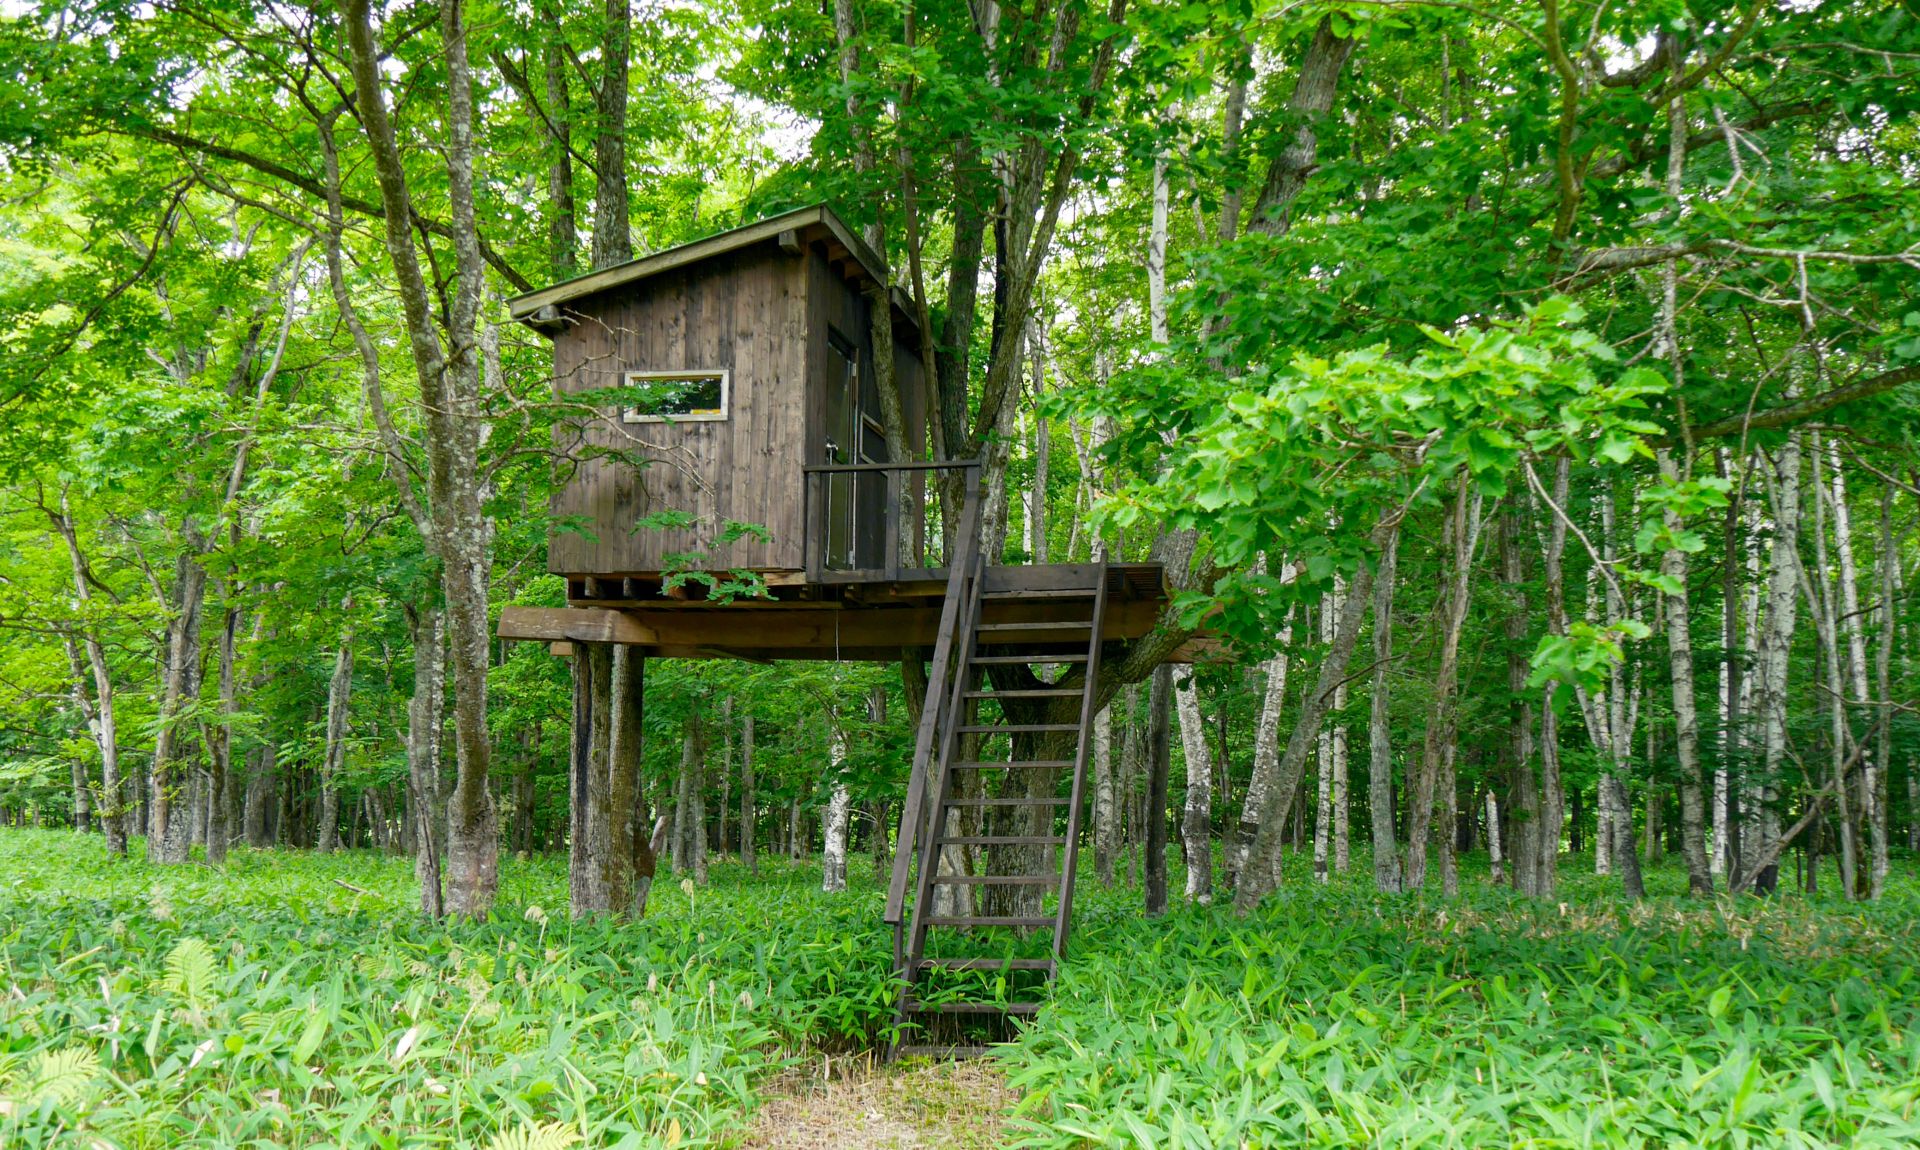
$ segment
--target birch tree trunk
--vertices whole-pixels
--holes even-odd
[[[1836,622],[1845,644],[1845,691],[1833,700],[1841,716],[1844,745],[1851,747],[1857,738],[1847,704],[1867,709],[1874,699],[1869,687],[1865,615],[1860,606],[1859,572],[1853,540],[1853,521],[1841,457],[1836,443],[1827,441],[1834,542],[1838,561],[1838,597]],[[1884,812],[1878,809],[1885,788],[1881,778],[1885,767],[1877,739],[1870,745],[1861,745],[1855,786],[1850,798],[1853,847],[1856,870],[1852,890],[1856,897],[1877,899],[1881,880],[1875,872],[1886,852]]]
[[[1182,834],[1187,864],[1185,894],[1188,899],[1203,906],[1212,902],[1212,855],[1210,829],[1212,790],[1212,756],[1207,745],[1205,725],[1198,701],[1195,673],[1175,679],[1175,694],[1186,772],[1186,788],[1182,822]]]
[[[126,796],[120,765],[115,693],[107,658],[97,628],[86,625],[81,634],[94,689],[92,730],[101,756],[101,799],[99,815],[109,853],[125,857],[129,832],[125,808]],[[68,551],[77,602],[83,615],[92,603],[92,592],[85,558],[80,546],[64,489],[55,525]]]
[[[1814,431],[1811,442],[1814,537],[1818,579],[1801,564],[1798,569],[1801,592],[1806,596],[1815,630],[1816,645],[1825,675],[1824,705],[1829,717],[1828,743],[1830,782],[1837,811],[1840,881],[1842,897],[1851,901],[1861,897],[1858,809],[1849,773],[1851,735],[1846,709],[1849,695],[1842,663],[1837,615],[1838,590],[1828,578],[1834,567],[1830,558],[1828,521],[1831,505],[1825,473],[1826,454],[1820,433]],[[1816,836],[1828,829],[1822,824],[1814,828]],[[1809,869],[1816,869],[1810,857]]]
[[[1665,616],[1682,815],[1683,846],[1691,894],[1704,897],[1713,894],[1713,879],[1707,856],[1705,817],[1699,757],[1698,719],[1695,692],[1687,553],[1676,545],[1663,550],[1660,573],[1670,582],[1665,595]],[[1677,484],[1681,477],[1670,452],[1663,448],[1656,453],[1663,480]],[[1678,515],[1670,507],[1662,512],[1667,531],[1677,537],[1684,527]]]
[[[1769,894],[1776,889],[1781,830],[1778,808],[1780,774],[1787,750],[1787,691],[1791,649],[1797,614],[1798,557],[1800,514],[1801,445],[1798,435],[1791,435],[1772,453],[1773,482],[1768,486],[1774,526],[1765,603],[1765,615],[1757,659],[1759,678],[1757,706],[1761,738],[1762,763],[1754,794],[1754,863],[1740,874],[1733,888]]]
[[[1644,898],[1644,887],[1634,836],[1630,795],[1626,784],[1638,707],[1638,684],[1629,683],[1620,664],[1609,667],[1609,684],[1605,702],[1606,764],[1599,782],[1599,804],[1606,821],[1605,843],[1608,848],[1611,867],[1620,877],[1623,893],[1634,899]],[[1602,559],[1610,572],[1617,561],[1615,490],[1612,479],[1599,499],[1602,533]],[[1608,622],[1629,618],[1629,607],[1618,580],[1605,578]]]
[[[833,723],[830,738],[830,771],[834,784],[824,823],[822,891],[830,893],[844,891],[847,883],[847,852],[851,807],[851,797],[845,781],[841,776],[845,758],[845,736],[837,723]]]
[[[1493,788],[1489,787],[1485,796],[1487,837],[1490,859],[1490,880],[1496,885],[1504,882],[1500,814],[1497,797]]]

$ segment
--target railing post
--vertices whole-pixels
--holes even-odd
[[[889,469],[883,472],[885,487],[885,512],[883,517],[885,533],[885,552],[884,563],[888,580],[896,581],[900,578],[901,534],[904,524],[900,499],[900,487],[901,471]]]

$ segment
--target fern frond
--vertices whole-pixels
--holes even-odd
[[[565,1150],[582,1140],[576,1128],[570,1124],[561,1122],[531,1125],[524,1124],[511,1129],[504,1129],[495,1134],[489,1144],[489,1150]]]
[[[212,948],[203,940],[191,936],[180,940],[165,959],[161,989],[178,997],[188,1008],[198,1010],[205,1006],[211,997],[216,967],[216,959]]]
[[[99,1058],[94,1050],[84,1047],[71,1047],[66,1049],[41,1051],[35,1058],[22,1096],[33,1107],[50,1100],[58,1106],[69,1106],[85,1098],[100,1070]]]

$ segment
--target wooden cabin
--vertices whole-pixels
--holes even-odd
[[[553,339],[555,392],[581,406],[556,432],[556,450],[571,470],[553,499],[548,568],[568,580],[567,608],[504,607],[499,622],[502,638],[551,642],[557,655],[583,644],[624,644],[643,657],[894,660],[919,647],[928,669],[885,916],[894,927],[899,1029],[924,1038],[898,1051],[960,1053],[983,1049],[946,1023],[1030,1015],[1037,1003],[957,1000],[942,976],[1003,967],[1049,981],[1064,957],[1101,662],[1108,648],[1151,632],[1167,599],[1160,566],[1148,563],[995,564],[981,549],[982,503],[978,461],[928,459],[925,420],[932,403],[920,332],[877,258],[831,211],[812,206],[577,278],[511,301],[512,316]],[[1052,943],[1042,955],[1007,960],[941,952],[954,933],[1003,926],[1052,929]],[[888,444],[874,368],[873,307],[891,308],[893,348],[907,443]],[[996,913],[936,913],[936,888],[1014,890],[1025,908]],[[730,599],[668,577],[671,572],[757,571],[766,592]],[[589,755],[603,680],[575,680],[576,771]],[[937,478],[961,472],[955,507],[927,498]],[[956,873],[955,850],[993,849]],[[1006,855],[1058,846],[1044,861]],[[754,527],[727,541],[729,524]]]
[[[938,471],[978,472],[974,461],[928,460],[926,415],[933,401],[917,323],[901,292],[890,290],[894,364],[908,440],[895,463],[881,415],[872,330],[884,272],[877,256],[830,210],[814,205],[559,283],[510,301],[512,316],[553,340],[555,394],[584,400],[581,413],[555,430],[555,449],[569,473],[552,500],[548,570],[567,579],[570,610],[510,607],[501,619],[503,638],[625,643],[671,657],[895,659],[903,645],[934,645],[951,566],[940,550],[947,533],[928,493]],[[1094,565],[987,566],[987,622],[1029,625],[1045,621],[1044,591],[1084,585]],[[1102,573],[1113,591],[1106,638],[1135,639],[1150,630],[1166,597],[1158,564],[1114,564]],[[752,570],[766,583],[766,598],[714,602],[698,582],[668,591],[664,575],[676,571]],[[1081,642],[1076,634],[1029,627],[1035,650]],[[1044,593],[1029,603],[1002,601],[1017,586]],[[728,524],[750,525],[754,531],[723,543]]]
[[[758,570],[781,584],[808,570],[848,571],[883,567],[886,476],[877,473],[836,475],[811,492],[802,474],[806,466],[884,463],[892,458],[882,417],[871,329],[882,265],[869,248],[827,209],[812,206],[564,282],[512,301],[512,315],[554,339],[554,389],[565,397],[625,388],[628,402],[608,403],[599,417],[562,429],[555,447],[577,467],[554,501],[548,570],[575,581],[656,580],[673,567]],[[904,459],[926,460],[927,379],[915,320],[897,290],[887,293],[892,305],[893,358],[907,426]],[[749,524],[764,531],[717,546],[728,523]],[[644,524],[663,511],[691,518],[689,526],[664,528]],[[817,537],[808,536],[808,512],[815,516]]]

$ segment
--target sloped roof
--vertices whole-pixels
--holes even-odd
[[[870,247],[824,205],[812,205],[606,268],[601,269],[508,300],[511,318],[542,330],[555,326],[556,310],[570,303],[757,244],[781,240],[784,234],[822,228],[833,243],[844,250],[871,282],[886,283],[883,263]]]

